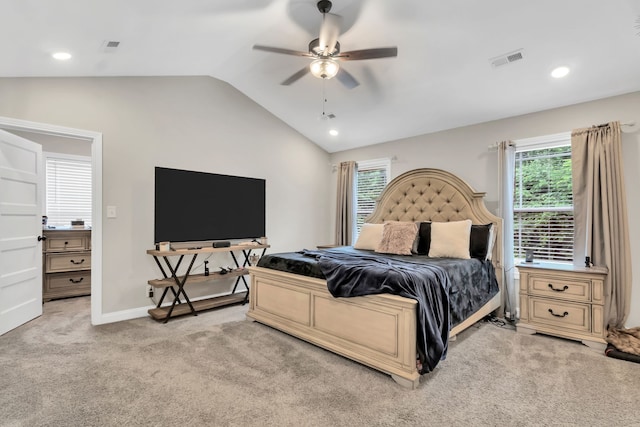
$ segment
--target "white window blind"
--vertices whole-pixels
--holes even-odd
[[[45,171],[46,177],[45,194],[46,214],[48,218],[48,225],[55,226],[70,226],[72,220],[80,219],[84,220],[86,226],[91,226],[92,211],[91,174],[91,160],[87,157],[45,153]]]
[[[574,227],[571,164],[571,152],[570,141],[564,141],[564,145],[555,144],[548,148],[542,148],[538,145],[535,149],[517,147],[516,154],[514,205],[514,258],[525,258],[526,250],[532,250],[535,259],[557,262],[571,262],[573,258],[573,237]]]
[[[357,161],[356,193],[356,213],[355,217],[356,223],[355,232],[357,237],[366,218],[374,212],[376,202],[389,180],[390,170],[390,159],[375,159],[377,160]]]

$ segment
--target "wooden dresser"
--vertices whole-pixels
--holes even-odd
[[[43,243],[43,301],[74,296],[90,295],[91,291],[91,229],[57,228],[55,229],[44,229],[43,234],[46,238]]]
[[[517,331],[525,333],[542,333],[582,341],[583,344],[603,351],[607,344],[605,340],[606,328],[604,316],[605,295],[604,290],[604,282],[608,272],[606,268],[596,267],[586,268],[569,265],[545,263],[523,263],[517,266],[520,274],[519,296],[520,300],[520,319],[517,325]]]

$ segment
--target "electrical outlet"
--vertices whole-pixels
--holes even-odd
[[[154,294],[154,290],[153,286],[149,285],[147,287],[147,296],[150,298],[152,298]]]
[[[511,313],[508,311],[505,312],[505,317],[507,320],[511,320]]]
[[[520,317],[520,311],[519,307],[515,309],[515,315],[516,319],[519,319]]]

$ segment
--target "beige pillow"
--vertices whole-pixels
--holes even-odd
[[[379,244],[382,239],[384,224],[377,224],[365,223],[361,228],[360,233],[354,246],[355,249],[374,250],[377,248]]]
[[[379,253],[395,254],[400,255],[412,255],[412,249],[418,233],[418,225],[414,222],[386,222],[384,226],[382,239],[375,251]]]
[[[431,242],[428,257],[444,257],[466,259],[470,259],[470,255],[469,248],[470,244],[471,220],[463,220],[465,221],[435,222],[431,222]]]

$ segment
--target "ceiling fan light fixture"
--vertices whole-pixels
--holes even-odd
[[[337,74],[339,70],[339,66],[338,62],[332,59],[328,58],[321,58],[313,61],[310,65],[310,71],[315,77],[323,79],[331,79]]]

